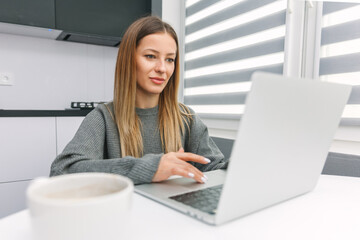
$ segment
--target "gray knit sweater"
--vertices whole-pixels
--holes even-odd
[[[158,126],[158,107],[147,109],[141,109],[137,108],[136,112],[142,123],[143,150],[144,154],[142,158],[136,158],[131,156],[121,157],[119,134],[115,123],[109,111],[105,105],[101,104],[87,115],[73,138],[68,144],[60,155],[57,156],[51,166],[50,176],[81,172],[102,172],[119,174],[128,177],[136,184],[147,183],[151,182],[156,171],[163,153]],[[193,114],[193,119],[190,124],[190,131],[185,127],[186,131],[182,138],[182,142],[185,152],[191,152],[206,157],[212,161],[208,164],[202,164],[189,162],[202,171],[207,171],[222,168],[226,168],[227,162],[221,152],[209,136],[207,128],[197,115],[191,110]],[[111,103],[107,105],[113,112],[113,104]]]

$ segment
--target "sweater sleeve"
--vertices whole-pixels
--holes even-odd
[[[121,157],[117,129],[106,123],[103,111],[96,108],[86,116],[75,135],[65,148],[62,153],[57,156],[51,166],[50,176],[82,172],[101,172],[119,174],[130,178],[135,184],[150,183],[158,167],[159,161],[163,154],[147,154],[140,158],[136,158],[129,156]]]
[[[193,118],[190,125],[190,131],[188,140],[185,151],[194,153],[201,156],[205,157],[211,160],[210,164],[191,163],[195,166],[200,170],[204,172],[219,169],[226,169],[228,165],[228,159],[226,159],[215,143],[209,135],[207,126],[202,122],[199,116],[198,116],[190,109],[192,113]]]

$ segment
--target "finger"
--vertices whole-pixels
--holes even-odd
[[[197,176],[200,176],[200,178],[204,176],[203,171],[202,173],[199,169],[192,165],[184,161],[180,161],[176,163],[179,165],[178,167],[186,169],[187,171],[192,173]]]
[[[192,169],[187,169],[185,170],[189,172],[188,175],[190,176],[198,182],[205,183],[208,179],[203,173],[196,168],[192,166]]]
[[[204,176],[203,172],[202,172],[197,168],[192,165],[191,164],[181,160],[180,159],[177,163],[177,167],[175,168],[180,168],[186,170],[188,172],[193,174],[193,176],[189,176],[193,178],[196,176],[200,176],[197,178],[200,178]]]
[[[198,155],[191,153],[178,153],[180,152],[176,153],[176,157],[184,161],[190,161],[197,162],[203,164],[207,164],[211,162],[210,160],[206,158],[199,155]]]
[[[184,161],[181,161],[181,160],[177,162],[177,166],[178,165],[175,169],[183,169],[187,172],[189,177],[193,178],[199,182],[203,182],[203,183],[207,181],[207,176],[197,168],[194,166]]]
[[[203,173],[199,174],[197,172],[193,172],[190,170],[183,168],[178,168],[174,169],[174,174],[182,176],[186,178],[191,178],[195,180],[200,183],[205,183],[207,181],[207,177],[202,174]]]
[[[184,149],[181,147],[178,152],[179,153],[184,153]]]

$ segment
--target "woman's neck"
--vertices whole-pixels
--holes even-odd
[[[135,106],[138,108],[146,109],[147,108],[152,108],[157,106],[159,101],[159,95],[146,95],[138,94],[136,95]]]

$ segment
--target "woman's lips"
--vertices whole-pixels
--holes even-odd
[[[150,76],[151,81],[156,84],[160,85],[161,84],[165,81],[163,78],[151,77]]]

